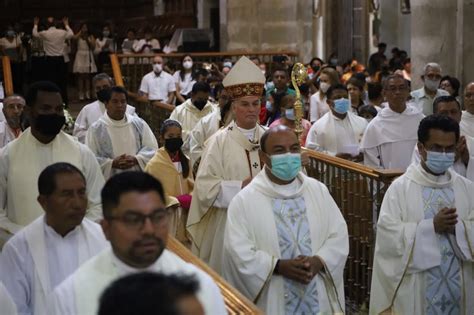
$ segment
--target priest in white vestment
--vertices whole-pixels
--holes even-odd
[[[223,238],[228,206],[233,197],[255,177],[261,171],[261,163],[258,153],[260,139],[265,129],[258,124],[261,98],[265,81],[264,76],[258,67],[246,57],[242,57],[227,75],[222,83],[232,97],[232,109],[235,115],[235,121],[217,132],[211,139],[204,150],[196,177],[192,200],[187,223],[187,227],[192,243],[192,251],[213,268],[216,272],[221,273],[222,257]]]
[[[463,135],[461,131],[461,135],[457,145],[456,155],[456,159],[453,165],[453,170],[462,176],[467,178],[472,181],[474,180],[474,159],[469,152],[467,136]],[[435,99],[433,106],[433,112],[436,114],[443,115],[451,118],[459,124],[461,121],[461,105],[454,96],[442,96]],[[420,163],[420,154],[417,146],[415,146],[412,158],[412,163]]]
[[[14,235],[5,245],[2,252],[0,262],[0,279],[5,285],[16,305],[17,310],[21,314],[41,315],[48,314],[48,298],[54,288],[77,269],[80,265],[109,246],[99,225],[84,217],[87,205],[87,198],[85,194],[86,186],[85,178],[77,168],[67,163],[57,163],[49,166],[39,175],[38,184],[40,190],[38,200],[46,213]],[[0,304],[0,313],[4,314],[2,308]]]
[[[182,137],[184,144],[183,149],[185,153],[189,152],[189,135],[198,122],[205,116],[216,110],[216,106],[209,101],[210,89],[209,84],[202,82],[198,82],[193,85],[190,98],[180,105],[175,107],[170,116],[170,119],[177,121],[182,125]]]
[[[4,99],[3,108],[0,110],[5,118],[2,122],[0,119],[0,148],[2,148],[12,141],[20,136],[22,132],[22,115],[24,108],[25,104],[25,100],[22,96],[16,95],[11,95]]]
[[[106,110],[105,103],[108,91],[113,85],[113,80],[107,73],[100,73],[95,75],[92,81],[97,96],[97,100],[84,106],[79,113],[75,121],[73,133],[73,136],[77,137],[81,143],[85,143],[85,140],[87,131],[93,123],[99,120],[104,114]],[[126,113],[130,115],[136,115],[134,106],[127,105]]]
[[[143,170],[153,156],[158,148],[158,143],[152,131],[146,122],[141,118],[126,113],[127,99],[127,91],[121,87],[112,87],[105,100],[107,109],[103,116],[89,128],[86,137],[86,144],[96,156],[98,161],[101,166],[105,179],[124,171],[138,170]]]
[[[218,84],[222,87],[220,89],[217,93],[219,107],[214,111],[199,120],[195,127],[192,130],[189,135],[189,155],[192,167],[193,165],[200,160],[206,141],[220,129],[220,128],[225,127],[233,120],[233,114],[231,110],[231,100],[226,90],[224,89],[222,84]],[[215,89],[218,89],[217,85]]]
[[[412,153],[417,141],[417,131],[419,123],[424,116],[418,110],[411,106],[407,106],[406,102],[409,92],[408,83],[401,75],[391,75],[386,80],[384,84],[383,93],[388,102],[388,107],[386,107],[369,123],[361,142],[361,149],[364,155],[364,164],[370,167],[388,169],[398,169],[405,171],[410,164]]]
[[[221,314],[227,314],[222,296],[219,289],[210,276],[193,265],[184,261],[175,254],[165,248],[169,231],[169,213],[165,206],[164,192],[160,183],[152,176],[143,172],[124,172],[109,179],[103,189],[102,196],[104,215],[102,226],[105,236],[110,242],[112,248],[104,251],[87,262],[55,289],[51,300],[52,309],[50,314],[62,315],[66,314],[97,315],[99,300],[105,288],[115,280],[129,274],[145,271],[167,274],[182,274],[194,276],[199,283],[197,297],[207,315]]]
[[[420,124],[418,146],[421,157],[420,164],[411,164],[405,173],[391,184],[384,197],[377,226],[377,230],[370,300],[370,314],[474,314],[474,301],[471,296],[474,291],[474,266],[473,262],[474,234],[474,184],[450,169],[455,159],[456,144],[459,138],[459,126],[455,121],[445,116],[433,115],[423,119]]]
[[[59,88],[51,82],[40,81],[31,85],[26,101],[25,111],[32,127],[25,130],[19,138],[9,143],[0,153],[0,229],[12,234],[17,232],[20,228],[29,224],[43,214],[43,210],[36,200],[38,193],[37,180],[40,173],[46,166],[58,162],[67,162],[77,167],[84,174],[87,184],[88,208],[87,217],[95,222],[101,218],[100,199],[100,190],[104,184],[104,179],[98,163],[94,155],[89,148],[77,141],[77,139],[61,131],[65,122],[62,99]]]
[[[289,314],[343,314],[345,309],[343,274],[349,248],[347,225],[341,213],[325,185],[301,173],[301,158],[299,141],[292,130],[283,126],[270,128],[261,139],[261,157],[265,164],[264,169],[254,178],[250,184],[235,196],[229,205],[224,240],[224,259],[223,272],[225,279],[268,314],[280,315]]]
[[[2,283],[0,281],[0,310],[4,313],[10,315],[16,315],[17,313],[16,307],[8,292]]]
[[[462,112],[462,116],[460,124],[460,129],[461,135],[465,136],[468,147],[470,152],[474,152],[474,82],[470,82],[466,87],[464,91],[464,103],[465,111]]]
[[[342,158],[357,161],[361,161],[363,157],[359,151],[359,145],[367,125],[366,119],[358,116],[350,111],[350,102],[348,98],[348,91],[346,87],[342,85],[336,85],[330,87],[327,92],[327,103],[330,110],[314,123],[309,132],[306,141],[306,147],[311,149]]]

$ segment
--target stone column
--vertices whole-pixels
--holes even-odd
[[[441,65],[443,74],[455,76],[460,80],[463,87],[474,78],[474,58],[471,57],[474,46],[472,39],[472,35],[474,30],[474,0],[411,0],[411,10],[411,45],[412,67],[412,89],[420,88],[422,84],[420,77],[424,65],[428,62],[436,62]]]

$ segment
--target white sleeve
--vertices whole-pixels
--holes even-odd
[[[98,222],[102,217],[102,213],[101,198],[100,194],[105,182],[101,169],[100,165],[99,165],[95,156],[92,152],[86,145],[80,144],[81,148],[81,155],[83,163],[83,172],[86,179],[87,185],[88,205],[88,209],[86,217],[95,222]]]
[[[407,273],[411,274],[424,271],[439,265],[441,264],[441,255],[437,237],[434,228],[433,219],[426,219],[419,222],[417,226],[413,250],[412,257],[408,265]]]
[[[202,305],[206,314],[227,314],[223,297],[219,288],[209,275],[205,274],[205,275],[200,274],[199,278],[200,282],[200,288],[198,292]],[[201,269],[200,272],[205,273]]]
[[[148,86],[146,78],[147,78],[146,75],[142,78],[140,86],[139,91],[146,94],[149,94],[149,86]]]
[[[371,167],[378,168],[382,167],[381,166],[381,165],[379,157],[379,147],[375,147],[371,148],[367,148],[362,150],[364,155],[364,165]]]
[[[238,194],[241,191],[242,181],[233,180],[227,181],[221,181],[220,184],[220,189],[216,200],[214,204],[215,207],[224,208],[228,208],[229,205],[234,196]]]
[[[78,115],[77,117],[74,125],[73,136],[77,137],[80,142],[84,144],[85,142],[86,134],[88,126],[87,125],[86,116],[83,110],[81,110]]]
[[[73,281],[73,278],[69,277],[58,286],[54,290],[49,296],[49,314],[58,315],[66,315],[64,314],[73,315],[78,313],[76,311],[75,300]]]
[[[176,85],[175,81],[171,76],[170,79],[168,81],[168,92],[175,92],[176,90]]]
[[[318,115],[317,96],[318,98],[317,92],[310,97],[310,112],[309,119],[310,117],[310,122],[313,123],[319,118]]]
[[[37,25],[34,25],[32,32],[33,37],[38,37],[36,38],[40,37],[40,34],[39,34]]]
[[[66,39],[69,39],[73,37],[74,35],[74,34],[72,30],[69,26],[67,26],[65,27],[66,31]]]
[[[470,156],[469,158],[469,162],[468,163],[465,177],[470,180],[473,181],[474,181],[474,156]]]
[[[19,231],[23,227],[14,223],[8,218],[7,213],[7,208],[8,200],[7,202],[8,180],[8,170],[9,166],[8,159],[7,147],[3,147],[5,148],[0,149],[0,239],[4,239],[8,238],[13,234]]]
[[[466,261],[473,261],[474,258],[471,252],[468,241],[466,237],[466,230],[464,224],[460,221],[459,220],[455,227],[455,244],[458,248],[462,254],[462,259]]]

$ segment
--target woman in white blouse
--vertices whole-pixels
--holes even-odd
[[[326,113],[329,111],[329,107],[326,101],[327,100],[326,93],[329,87],[339,83],[339,76],[336,70],[330,67],[325,67],[327,68],[322,69],[319,78],[319,91],[312,95],[310,99],[310,110],[309,119],[311,123],[314,123]]]
[[[192,59],[190,55],[185,55],[181,61],[180,70],[176,71],[173,76],[175,80],[176,88],[176,96],[177,100],[176,101],[177,105],[182,103],[189,98],[189,94],[191,91],[193,86],[196,82],[195,77],[195,67]]]

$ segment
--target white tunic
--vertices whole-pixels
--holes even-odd
[[[85,143],[86,132],[92,124],[101,118],[106,111],[105,104],[97,100],[87,105],[82,108],[77,117],[75,123],[74,127],[73,136],[77,137],[81,143]],[[127,105],[126,112],[131,115],[136,115],[134,106]]]
[[[143,170],[148,162],[154,155],[158,147],[156,139],[148,124],[142,119],[136,116],[125,114],[124,118],[120,121],[112,120],[105,111],[103,116],[89,128],[86,137],[86,144],[96,156],[106,179],[120,172],[134,170],[136,171]],[[113,159],[124,154],[133,156],[137,159],[138,163],[135,167],[125,170],[112,168]]]
[[[70,275],[83,263],[109,246],[99,225],[85,218],[80,225],[63,237],[46,224],[44,214],[31,224],[27,226],[10,239],[4,247],[0,262],[0,279],[5,285],[16,305],[19,313],[24,314],[34,314],[38,315],[47,314],[47,298],[54,288]]]
[[[423,187],[439,188],[450,187],[454,190],[454,204],[458,218],[455,235],[449,235],[451,244],[457,250],[457,254],[462,261],[462,291],[466,299],[462,301],[462,314],[474,314],[474,300],[469,298],[474,290],[473,255],[474,237],[474,183],[448,170],[445,175],[438,177],[427,173],[419,164],[412,164],[405,173],[391,184],[384,197],[378,222],[372,280],[370,306],[370,314],[378,314],[386,310],[392,310],[394,314],[423,314],[425,297],[425,271],[441,264],[441,248],[435,232],[432,219],[425,219],[425,212],[426,208],[422,196]]]
[[[199,121],[201,119],[205,116],[216,110],[214,105],[208,101],[202,110],[200,110],[193,105],[191,99],[188,99],[182,104],[176,107],[171,114],[169,118],[177,121],[181,124],[182,128],[182,138],[184,143],[187,143],[189,134]]]
[[[423,119],[424,115],[411,106],[407,106],[404,112],[398,113],[391,110],[390,107],[385,107],[368,125],[361,142],[361,149],[364,154],[364,164],[371,167],[389,169],[401,169],[403,172],[410,165],[413,149],[417,142],[418,137],[417,134],[419,123]]]
[[[0,281],[0,310],[3,314],[8,315],[16,315],[17,313],[16,307],[14,303],[6,289]]]
[[[355,115],[355,114],[348,112],[346,117],[343,120],[336,117],[329,111],[315,123],[312,126],[308,134],[306,141],[306,147],[315,150],[320,151],[333,156],[339,153],[346,153],[345,148],[349,145],[357,145],[358,147],[367,126],[367,121],[363,118]]]
[[[464,135],[466,139],[467,146],[471,156],[474,156],[474,115],[466,111],[463,111],[461,120],[460,125],[460,129],[461,135]]]
[[[227,314],[225,308],[224,301],[219,289],[209,275],[191,264],[187,263],[173,253],[165,249],[156,262],[147,268],[143,269],[135,269],[125,264],[114,255],[110,248],[90,260],[83,265],[60,285],[56,288],[52,297],[52,305],[54,309],[50,314],[62,315],[67,314],[96,315],[99,304],[99,299],[104,289],[115,280],[126,275],[143,271],[148,271],[157,272],[165,274],[179,274],[194,275],[199,284],[199,288],[197,296],[203,307],[206,314],[210,315],[219,314]]]
[[[31,223],[45,212],[37,201],[38,191],[37,182],[39,175],[45,167],[57,162],[67,162],[72,164],[82,171],[86,179],[88,200],[89,199],[87,217],[96,222],[103,216],[100,201],[100,191],[104,184],[104,178],[94,155],[89,148],[77,141],[77,139],[61,131],[50,143],[44,144],[38,141],[31,133],[28,127],[19,138],[11,142],[0,151],[0,228],[14,234],[22,227]]]
[[[158,76],[157,76],[155,72],[153,71],[143,76],[139,90],[139,91],[148,95],[148,99],[151,101],[158,100],[158,101],[167,102],[169,93],[176,91],[176,87],[175,82],[172,76],[168,73],[162,70]]]
[[[11,128],[8,125],[6,121],[0,121],[0,148],[2,148],[15,139],[16,139],[15,135]]]
[[[329,107],[327,103],[327,98],[325,95],[321,101],[320,94],[320,92],[318,91],[310,97],[310,112],[309,114],[310,122],[313,123],[315,122],[330,110]]]
[[[242,132],[234,121],[229,126],[220,130],[213,136],[204,150],[198,172],[196,176],[192,200],[187,223],[187,228],[191,238],[194,253],[211,266],[216,272],[220,273],[222,265],[222,253],[224,229],[226,220],[226,210],[231,200],[241,189],[242,181],[250,177],[256,176],[261,169],[261,163],[258,153],[259,141],[265,130],[264,128],[258,125],[254,129]]]
[[[306,212],[311,241],[311,254],[319,256],[324,264],[324,270],[317,275],[316,284],[320,312],[324,314],[342,313],[345,307],[344,296],[343,273],[349,247],[347,227],[340,211],[325,186],[321,183],[300,173],[295,181],[299,182],[295,188],[290,185],[280,186],[270,181],[263,169],[253,181],[232,200],[228,210],[224,241],[224,276],[228,281],[248,298],[253,301],[268,314],[285,315],[284,278],[273,273],[277,260],[281,258],[280,239],[277,230],[277,222],[273,209],[273,201],[277,199],[287,199],[303,197],[306,208]]]

